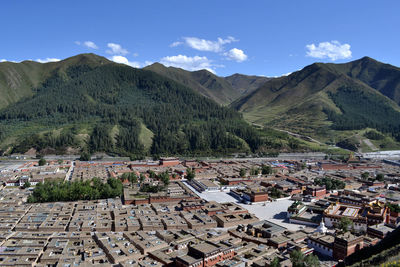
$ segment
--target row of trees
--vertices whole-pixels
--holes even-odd
[[[376,176],[374,177],[370,177],[370,173],[368,172],[364,172],[361,174],[361,178],[364,180],[374,181],[376,180],[380,181],[384,181],[384,174],[380,173],[376,174]]]
[[[250,169],[249,174],[253,176],[257,175],[261,174],[260,173],[264,175],[268,175],[273,173],[273,170],[271,166],[263,164],[261,168],[254,167]],[[243,168],[241,168],[239,172],[240,177],[245,177],[247,173],[247,170]]]
[[[398,213],[400,213],[400,206],[399,204],[395,204],[388,202],[386,203],[387,207],[391,210],[390,211]]]
[[[346,184],[342,181],[338,179],[332,179],[328,177],[323,177],[325,178],[317,178],[314,180],[315,184],[326,187],[326,190],[333,190],[344,189]]]
[[[320,262],[317,256],[313,254],[305,255],[300,251],[298,250],[293,250],[290,254],[290,258],[293,267],[318,267],[320,266]],[[275,257],[268,266],[273,267],[279,267],[281,266],[279,257]]]
[[[123,192],[123,186],[120,180],[113,178],[109,178],[105,184],[98,178],[92,178],[91,180],[83,181],[75,181],[71,182],[61,181],[47,181],[37,184],[33,192],[28,198],[28,203],[45,202],[68,201],[103,199],[106,198],[113,198],[121,196]]]

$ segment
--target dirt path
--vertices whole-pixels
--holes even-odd
[[[316,143],[321,145],[325,145],[319,141],[312,138],[311,137],[299,134],[288,131],[287,130],[275,129],[276,130],[283,132],[284,132],[290,135],[307,141]]]
[[[368,139],[364,139],[362,140],[371,150],[375,151],[379,149]]]

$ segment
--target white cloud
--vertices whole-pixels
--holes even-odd
[[[232,49],[225,53],[224,54],[228,59],[237,61],[238,62],[242,62],[246,60],[247,60],[248,56],[243,52],[243,50],[235,48]]]
[[[117,63],[123,64],[136,68],[142,68],[149,65],[153,64],[155,62],[149,61],[145,61],[144,63],[136,61],[129,61],[126,57],[116,55],[118,56],[113,56],[110,58],[109,59]]]
[[[313,44],[306,45],[307,52],[306,55],[310,57],[317,58],[321,59],[328,58],[333,61],[340,59],[344,59],[351,58],[352,54],[351,50],[350,49],[351,46],[348,44],[342,44],[338,41],[333,41],[329,42],[322,42],[317,45]]]
[[[216,53],[221,52],[224,50],[224,45],[227,44],[238,41],[233,37],[230,36],[225,39],[219,38],[215,41],[208,40],[195,37],[183,37],[185,44],[194,49],[197,50],[201,51],[216,52]],[[172,46],[177,46],[183,43],[181,42],[176,42],[171,45]]]
[[[98,47],[94,42],[90,41],[86,41],[82,44],[88,48],[97,49],[98,49]]]
[[[128,60],[126,57],[117,55],[118,56],[113,56],[109,59],[117,63],[124,64],[128,65],[135,68],[140,68],[141,66],[142,65],[138,62],[134,61],[133,62]]]
[[[18,61],[20,62],[16,61],[4,59],[2,59],[1,58],[0,63],[3,62],[19,63],[23,61]]]
[[[91,49],[98,49],[98,47],[94,42],[90,41],[88,41],[82,42],[78,41],[73,42],[77,45],[81,46],[81,45]]]
[[[169,46],[172,47],[176,47],[183,44],[183,42],[177,41],[175,42],[174,42]]]
[[[128,50],[124,49],[121,45],[113,43],[108,43],[107,45],[110,49],[106,51],[106,53],[116,55],[125,55],[129,53]]]
[[[167,56],[162,58],[160,62],[165,66],[169,66],[176,67],[191,71],[205,69],[211,72],[215,73],[214,67],[211,60],[204,56],[203,57],[197,56],[191,57],[184,55],[179,55],[175,56]]]
[[[54,58],[46,58],[44,59],[36,59],[35,61],[39,62],[40,63],[56,62],[60,61],[60,59]]]

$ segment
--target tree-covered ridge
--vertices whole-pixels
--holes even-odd
[[[62,132],[54,135],[51,131],[40,135],[37,130],[27,132],[16,143],[13,152],[25,152],[31,147],[41,150],[50,147],[62,150],[67,146],[78,146],[82,144],[77,140],[79,124],[84,122],[90,125],[84,149],[90,152],[102,151],[137,157],[150,153],[154,155],[201,154],[241,152],[281,148],[286,146],[281,142],[280,137],[274,133],[253,128],[244,121],[239,113],[229,108],[223,107],[180,84],[150,71],[140,70],[117,64],[108,64],[96,66],[84,64],[67,67],[63,75],[56,71],[40,86],[36,89],[33,97],[24,99],[0,111],[0,133],[3,138],[7,137],[26,123],[41,129],[53,129],[62,128]],[[154,134],[150,150],[146,151],[140,140],[141,125],[144,125]],[[286,136],[282,139],[292,139]]]
[[[379,140],[373,139],[376,147],[387,149],[396,149],[399,144],[399,127],[400,123],[399,108],[400,69],[368,58],[364,58],[352,62],[341,64],[333,64],[315,63],[295,72],[290,75],[272,79],[266,82],[259,88],[233,102],[231,106],[242,112],[245,119],[259,125],[268,125],[272,127],[311,137],[327,144],[337,144],[341,147],[348,148],[347,144],[341,144],[342,140],[355,136],[359,139],[365,130],[376,130],[382,134]],[[355,150],[368,151],[371,147],[362,143],[358,147],[354,147]]]
[[[332,128],[339,130],[354,130],[352,129],[374,128],[378,130],[392,135],[398,140],[400,140],[400,112],[395,109],[390,105],[386,104],[387,100],[383,96],[376,94],[354,87],[340,87],[336,93],[329,93],[329,96],[340,109],[342,113],[342,115],[328,109],[324,110],[328,116],[329,120],[333,121]]]

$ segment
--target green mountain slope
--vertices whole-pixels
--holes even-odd
[[[250,93],[255,90],[257,89],[266,82],[272,78],[270,78],[259,76],[249,75],[237,74],[237,73],[230,76],[225,77],[225,80],[229,82],[233,88],[242,94],[242,95]]]
[[[270,80],[256,90],[232,103],[232,107],[242,112],[247,120],[254,123],[270,126],[314,137],[330,143],[337,143],[339,139],[353,135],[353,130],[360,130],[366,128],[373,128],[385,133],[394,138],[399,138],[400,122],[400,109],[396,102],[394,97],[392,99],[381,93],[389,91],[387,84],[393,84],[392,90],[398,86],[396,82],[400,77],[400,73],[395,74],[395,68],[372,60],[363,58],[346,64],[329,64],[315,63],[286,77],[282,77]],[[364,66],[363,71],[355,72],[355,66]],[[383,74],[390,67],[387,83]],[[375,66],[369,71],[369,64],[364,65],[366,60]],[[370,73],[376,80],[366,78],[366,73]],[[379,70],[376,65],[380,65],[383,70]],[[396,95],[397,91],[393,90],[392,96]],[[353,68],[353,75],[349,72]]]
[[[203,95],[211,99],[220,104],[225,105],[229,104],[234,100],[238,98],[241,94],[231,86],[229,82],[225,81],[224,78],[219,77],[210,72],[206,70],[201,70],[192,72],[188,71],[178,68],[170,67],[165,67],[164,65],[157,63],[151,65],[144,68],[146,69],[155,72],[163,76],[171,79],[184,85],[189,87]]]
[[[381,93],[394,101],[398,104],[400,104],[400,68],[393,66],[389,64],[385,64],[368,57],[364,57],[358,60],[343,64],[327,64],[327,66],[333,69],[350,77],[361,81],[371,87],[377,90]]]
[[[167,67],[159,63],[155,63],[144,68],[146,69],[155,72],[163,76],[174,80],[196,91],[222,105],[227,105],[239,98],[239,97],[256,89],[265,82],[269,80],[269,78],[256,76],[251,76],[236,74],[225,78],[217,76],[206,70],[202,70],[190,72],[179,68]]]
[[[128,66],[114,63],[92,54],[83,54],[56,63],[38,64],[37,77],[45,77],[41,83],[39,78],[36,86],[26,87],[31,91],[31,96],[22,97],[17,101],[0,110],[0,144],[2,149],[10,153],[24,153],[32,148],[41,153],[64,153],[68,150],[87,150],[91,152],[102,151],[135,157],[146,155],[211,155],[238,152],[267,152],[271,150],[310,150],[308,144],[283,134],[274,131],[254,128],[245,122],[239,113],[229,108],[221,106],[186,86],[151,71],[132,68]],[[197,77],[209,74],[202,72]]]
[[[38,86],[55,73],[60,73],[61,76],[69,66],[76,64],[84,64],[93,65],[110,63],[107,59],[91,54],[87,54],[83,57],[73,57],[61,62],[53,62],[44,64],[32,61],[24,61],[20,63],[8,62],[0,62],[0,109],[12,104],[25,97],[31,97],[35,92],[31,90]]]

